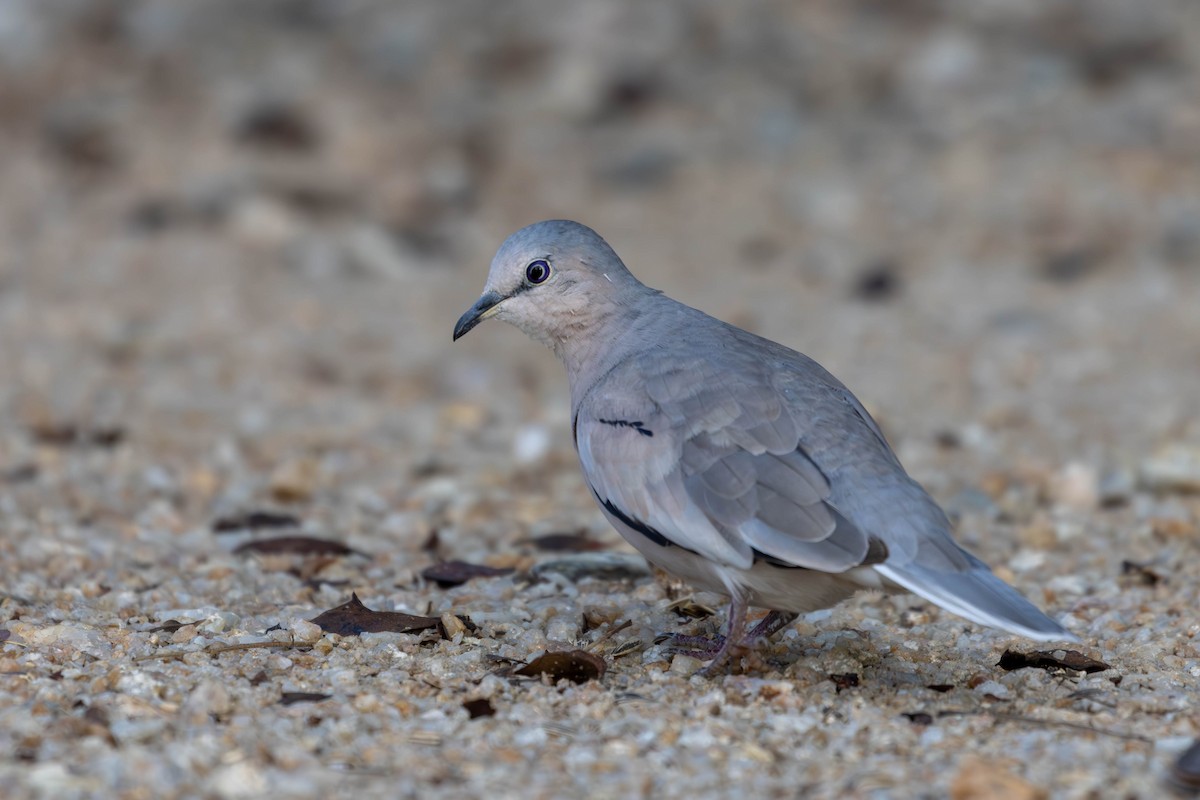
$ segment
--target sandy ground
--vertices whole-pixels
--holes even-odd
[[[981,3],[543,3],[131,2],[6,0],[0,9],[0,780],[8,797],[133,797],[1154,797],[1200,726],[1200,6],[1189,2]],[[718,631],[722,600],[655,578],[601,518],[580,479],[570,441],[565,378],[549,353],[494,322],[451,347],[451,325],[479,293],[492,252],[509,231],[542,217],[574,217],[601,231],[647,284],[816,357],[853,388],[880,420],[906,465],[958,519],[959,539],[1081,636],[1099,671],[998,666],[1002,653],[1037,647],[963,622],[912,597],[863,596],[800,621],[721,680],[691,677],[699,663],[664,652],[658,633]],[[355,593],[368,608],[434,617],[422,631],[336,635],[309,621]],[[581,683],[511,674],[542,652],[577,649],[603,659],[604,676]],[[444,588],[422,572],[450,559],[512,571]],[[565,549],[538,537],[569,533]]]

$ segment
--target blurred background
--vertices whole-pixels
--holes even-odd
[[[368,492],[386,508],[405,504],[420,483],[447,472],[511,482],[511,460],[539,466],[578,496],[569,518],[590,507],[571,466],[566,383],[549,353],[495,322],[451,347],[451,325],[480,292],[493,250],[515,228],[546,217],[575,218],[601,231],[643,281],[714,314],[811,354],[845,380],[878,415],[911,468],[945,498],[999,464],[1052,472],[1079,460],[1093,478],[1146,457],[1166,441],[1196,439],[1200,363],[1200,6],[1187,0],[957,3],[923,0],[790,3],[480,2],[7,0],[0,4],[0,357],[0,452],[10,472],[34,464],[51,490],[60,461],[45,445],[123,445],[68,481],[71,516],[106,507],[124,517],[165,496],[184,526],[217,509],[244,505],[295,479],[297,496]]]

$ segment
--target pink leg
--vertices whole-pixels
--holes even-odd
[[[712,637],[672,634],[661,637],[658,641],[670,641],[669,649],[674,652],[712,661],[700,673],[709,677],[716,675],[735,652],[742,649],[751,649],[761,641],[771,636],[792,622],[798,614],[773,610],[749,631],[744,634],[747,605],[744,599],[736,595],[731,598],[727,634]]]
[[[750,646],[756,645],[759,641],[768,638],[789,625],[799,616],[797,613],[772,610],[748,633],[746,644]]]
[[[727,630],[724,640],[714,656],[712,661],[698,673],[705,677],[714,677],[722,671],[732,655],[735,649],[740,649],[744,631],[748,606],[744,596],[738,592],[732,593],[728,614]]]

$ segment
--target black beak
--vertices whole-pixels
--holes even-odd
[[[471,308],[460,317],[455,326],[452,339],[456,341],[475,327],[490,315],[498,304],[506,299],[492,290],[482,295]]]

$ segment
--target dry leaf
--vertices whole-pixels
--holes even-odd
[[[1154,586],[1165,580],[1162,575],[1155,571],[1148,565],[1127,560],[1123,560],[1121,566],[1121,574],[1132,583],[1148,586]]]
[[[671,603],[667,606],[667,610],[671,611],[686,619],[700,619],[713,616],[717,613],[716,610],[695,601],[694,597],[688,596],[677,600]]]
[[[1112,669],[1107,663],[1094,659],[1074,650],[1034,651],[1023,653],[1012,650],[1006,650],[996,665],[1007,671],[1012,671],[1024,668],[1038,668],[1048,670],[1066,670],[1078,672],[1092,673]]]
[[[212,523],[212,530],[219,533],[249,529],[299,527],[302,522],[296,517],[289,514],[266,511],[251,511],[244,514],[224,517],[219,518]]]
[[[842,674],[832,674],[827,677],[835,684],[836,692],[840,694],[845,689],[857,687],[860,685],[860,675],[853,673],[844,673]]]
[[[601,680],[607,669],[606,661],[598,655],[582,650],[575,650],[567,652],[546,652],[516,670],[512,674],[526,677],[549,676],[553,682],[565,679],[581,684],[591,680]]]
[[[513,568],[495,568],[482,565],[477,565],[462,561],[455,560],[440,563],[429,567],[422,571],[421,575],[427,580],[433,581],[442,588],[449,588],[460,585],[474,578],[481,577],[495,577],[509,574],[513,572]]]
[[[280,701],[280,705],[288,706],[299,703],[308,702],[319,702],[327,699],[332,696],[328,694],[307,692],[283,692]]]
[[[551,552],[586,552],[606,549],[608,544],[590,538],[586,532],[572,533],[563,533],[559,532],[530,538],[522,541],[532,544],[539,550]]]
[[[306,536],[283,536],[246,542],[233,549],[235,554],[250,553],[269,555],[283,554],[310,555],[332,555],[341,556],[359,552],[342,543],[331,540]]]
[[[97,427],[91,428],[70,423],[58,424],[45,423],[34,426],[31,431],[36,441],[42,444],[65,447],[70,446],[92,446],[106,448],[113,447],[121,443],[125,437],[125,431],[118,427]]]
[[[407,633],[439,628],[439,618],[411,615],[399,612],[384,612],[371,610],[361,603],[356,594],[352,594],[351,600],[344,604],[324,612],[311,620],[327,632],[342,635],[358,635],[365,632],[390,632]]]
[[[14,484],[27,482],[35,480],[40,475],[40,469],[36,464],[27,464],[18,465],[0,472],[0,481]]]

